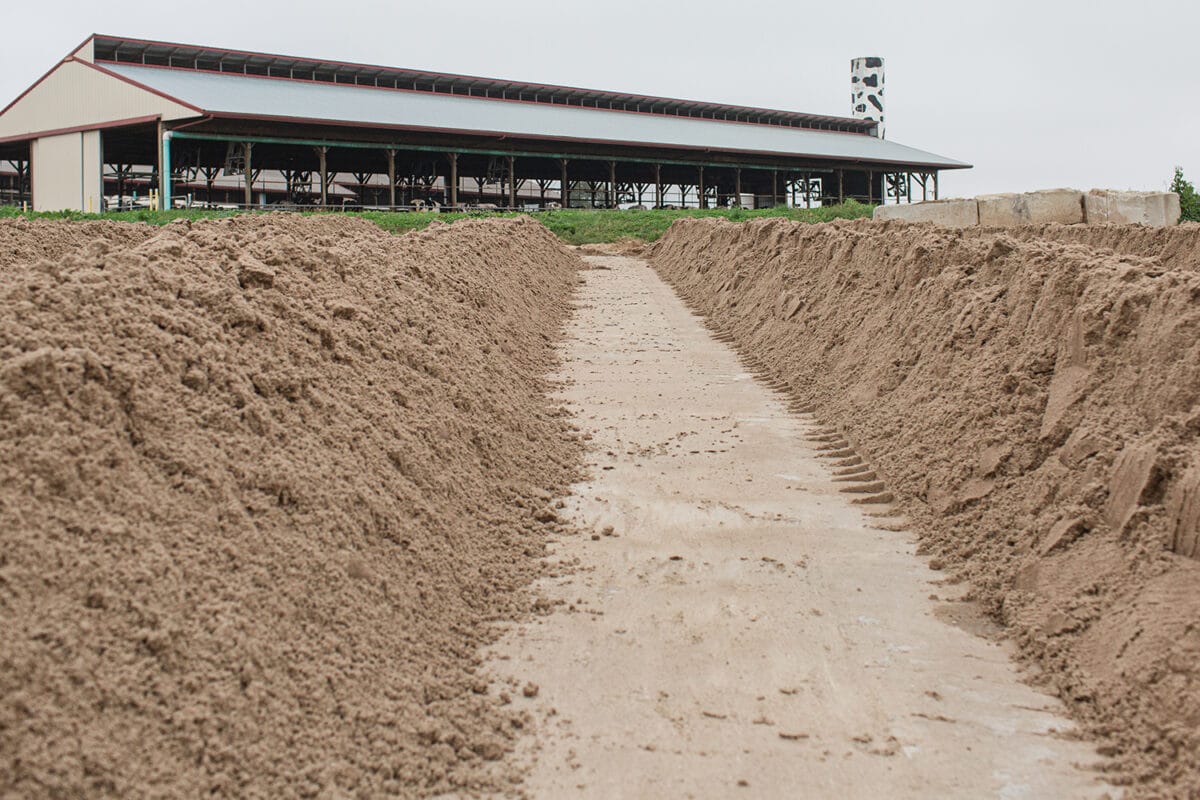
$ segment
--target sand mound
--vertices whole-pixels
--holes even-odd
[[[1122,774],[1150,793],[1200,793],[1200,427],[1200,272],[1197,267],[1198,225],[1167,231],[1125,228],[948,231],[919,225],[859,222],[809,226],[773,219],[736,225],[718,219],[678,221],[652,250],[653,264],[701,313],[826,421],[840,428],[908,511],[927,548],[974,585],[980,599],[1011,626],[1024,651],[1046,667],[1046,678],[1097,734],[1108,737]]]
[[[0,221],[0,268],[27,263],[39,258],[58,259],[70,253],[91,248],[98,254],[114,247],[133,246],[155,235],[158,229],[142,224],[89,221],[68,223],[39,219],[12,218]]]
[[[472,673],[488,621],[525,612],[547,530],[558,524],[539,508],[574,476],[579,445],[545,395],[553,342],[566,315],[577,262],[546,229],[528,220],[467,221],[399,238],[352,219],[277,216],[148,227],[65,223],[0,222],[0,240],[10,251],[0,278],[0,796],[341,796],[417,795],[464,788],[499,790],[513,777],[497,762],[526,717]]]

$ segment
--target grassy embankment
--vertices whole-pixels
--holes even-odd
[[[755,210],[730,209],[634,210],[590,210],[578,209],[541,211],[531,215],[568,244],[603,243],[632,238],[650,242],[659,238],[674,220],[685,217],[721,217],[736,221],[767,217],[781,217],[811,223],[870,217],[873,207],[851,201],[841,205],[812,209],[779,208]],[[0,207],[0,218],[19,216],[59,219],[99,219],[166,224],[177,219],[197,219],[226,217],[239,212],[220,210],[178,210],[158,212],[146,210],[100,214],[65,212],[22,213],[12,207]],[[449,223],[458,219],[491,216],[516,216],[525,212],[329,212],[360,216],[376,223],[386,230],[399,233],[422,228],[435,220]]]

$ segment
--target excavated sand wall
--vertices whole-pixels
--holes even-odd
[[[651,250],[653,266],[717,329],[732,337],[738,349],[844,434],[883,480],[922,537],[924,549],[975,586],[976,595],[1010,625],[1025,654],[1040,661],[1050,682],[1116,753],[1125,777],[1169,794],[1200,790],[1200,410],[1200,272],[1196,263],[1198,225],[1163,231],[1138,227],[1083,229],[1054,226],[1006,231],[861,221],[813,226],[773,220],[737,224],[712,220],[678,221]]]
[[[528,718],[472,672],[491,621],[526,613],[547,531],[559,526],[544,503],[574,478],[579,444],[544,384],[576,277],[577,260],[543,227],[528,220],[465,221],[398,238],[362,221],[285,215],[150,226],[7,221],[0,228],[0,796],[125,797],[162,796],[356,797],[504,791],[516,776],[500,759]]]

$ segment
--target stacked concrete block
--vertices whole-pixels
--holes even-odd
[[[1177,224],[1180,214],[1180,204],[1178,195],[1171,192],[1141,192],[1092,189],[1085,197],[1086,220],[1090,224],[1141,224],[1154,227],[1171,226]]]
[[[1079,224],[1084,223],[1084,196],[1082,192],[1070,189],[1050,189],[1033,192],[983,195],[976,198],[979,206],[979,222],[980,226],[1005,227],[1048,223]]]
[[[1094,189],[1087,193],[1069,189],[1052,189],[1025,193],[983,195],[970,199],[941,200],[921,203],[880,206],[874,212],[875,220],[900,220],[910,222],[928,222],[947,227],[968,227],[978,225],[993,227],[1011,227],[1052,223],[1067,224],[1138,224],[1154,227],[1176,226],[1180,216],[1180,196],[1171,192],[1143,192]]]
[[[930,222],[941,226],[959,228],[979,225],[979,207],[975,199],[949,199],[910,204],[880,206],[874,210],[874,220],[900,220],[908,222]]]

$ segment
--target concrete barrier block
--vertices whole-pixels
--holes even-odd
[[[979,225],[979,208],[975,199],[949,199],[910,204],[900,204],[876,207],[873,217],[876,220],[899,220],[909,222],[928,222],[947,227],[959,228]]]
[[[1085,197],[1085,212],[1087,224],[1140,224],[1155,227],[1171,226],[1177,224],[1179,216],[1179,196],[1169,192],[1142,192],[1093,189]]]
[[[1173,192],[1164,192],[1163,196],[1165,211],[1164,213],[1166,226],[1178,225],[1181,215],[1181,203],[1179,195]]]
[[[1079,224],[1084,223],[1083,192],[1071,189],[1052,189],[1023,193],[981,195],[977,199],[979,206],[979,224],[984,226],[1003,227],[1048,223]]]

